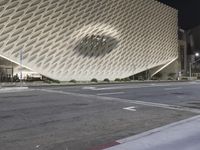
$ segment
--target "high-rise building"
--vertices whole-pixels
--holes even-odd
[[[200,39],[200,26],[197,26],[188,30],[187,31],[186,33],[187,37],[187,52],[188,56],[187,63],[188,68],[187,69],[189,74],[189,70],[190,71],[192,72],[192,76],[196,76],[200,77],[200,56],[199,58],[200,50],[200,43],[199,45]],[[190,63],[192,64],[190,70]],[[197,54],[199,55],[196,55]]]
[[[113,79],[118,78],[124,78],[152,68],[159,70],[167,66],[178,58],[177,10],[154,0],[1,0],[0,5],[0,56],[19,65],[21,56],[23,67],[27,68],[50,78],[60,80],[69,80],[73,79],[80,80],[88,80],[95,78],[101,80],[105,78]]]
[[[181,68],[180,66],[181,70],[180,68],[181,72],[181,74],[186,76],[187,74],[187,68],[188,64],[187,61],[188,57],[186,56],[188,56],[187,51],[187,31],[183,30],[184,29],[179,29],[178,33],[179,45],[179,61]]]

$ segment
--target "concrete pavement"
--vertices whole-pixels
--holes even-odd
[[[119,145],[110,148],[104,149],[107,150],[158,150],[199,150],[200,148],[200,116],[199,116],[188,119],[175,123],[166,126],[151,130],[135,136],[120,140],[116,141]]]
[[[30,91],[24,91],[13,93],[0,93],[0,150],[67,150],[92,150],[103,149],[106,145],[110,145],[114,144],[116,140],[132,136],[156,128],[194,116],[199,114],[199,109],[198,105],[200,101],[199,90],[200,86],[198,82],[188,82],[184,83],[133,84],[82,86],[70,87],[66,86],[58,87],[39,87],[30,88]]]

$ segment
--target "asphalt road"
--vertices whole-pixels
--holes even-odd
[[[110,85],[88,86],[60,87],[49,87],[33,88],[29,91],[25,91],[8,93],[0,93],[0,150],[97,150],[103,145],[108,145],[116,140],[130,136],[158,127],[194,116],[200,114],[200,96],[199,92],[200,86],[200,82],[179,82],[181,83],[132,84]]]

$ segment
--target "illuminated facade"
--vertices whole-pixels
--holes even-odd
[[[48,77],[54,79],[65,81],[73,79],[80,80],[89,80],[93,78],[100,80],[107,78],[111,79],[127,77],[158,66],[164,66],[177,59],[178,55],[177,18],[177,10],[153,0],[61,0],[2,0],[0,4],[0,56],[18,64],[20,63],[20,51],[22,51],[23,62],[23,66]]]

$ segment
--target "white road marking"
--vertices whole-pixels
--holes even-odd
[[[96,94],[100,96],[103,95],[113,95],[120,94],[124,94],[126,92],[115,92],[111,93],[104,93]]]
[[[125,86],[127,85],[122,86],[116,85],[118,86],[104,87],[100,88],[92,87],[87,86],[82,88],[83,89],[88,89],[97,91],[104,90],[110,90],[121,89],[125,89],[140,88],[146,88],[153,87],[157,87],[162,86],[160,87],[166,86],[170,86],[170,84],[151,84],[149,85],[141,85],[137,86],[139,85],[131,86]]]
[[[184,97],[186,96],[177,95],[176,97],[180,99],[186,98]]]
[[[97,98],[100,100],[114,101],[118,102],[134,104],[146,106],[156,107],[161,108],[173,110],[184,111],[200,114],[200,110],[198,109],[196,109],[185,107],[174,105],[163,104],[159,103],[147,102],[135,100],[131,100],[118,98],[109,97],[93,95],[85,94],[75,93],[60,91],[55,90],[41,89],[36,89],[36,90],[52,93],[56,93],[61,94],[74,96],[79,97],[92,98],[96,99]]]
[[[157,84],[152,83],[154,84],[150,84],[150,85],[155,86]]]
[[[41,145],[36,145],[36,148],[39,148],[40,146]]]
[[[101,88],[97,88],[91,89],[96,91],[107,90],[111,90],[122,89],[126,89],[139,88],[151,87],[153,86],[116,86],[112,87],[107,87]]]
[[[93,90],[95,89],[95,87],[92,87],[86,86],[81,89],[85,89],[88,90],[86,89]]]
[[[177,87],[173,88],[166,88],[163,90],[175,90],[182,89],[182,87]]]
[[[147,85],[141,85],[127,86],[123,85],[125,86],[118,86],[120,85],[116,86],[106,87],[101,88],[93,87],[84,87],[81,89],[88,89],[96,91],[106,90],[110,90],[123,89],[130,89],[145,88],[160,87],[165,87],[174,86],[171,84],[151,84]],[[165,88],[171,90],[175,89],[179,89],[183,87],[177,87],[179,88],[175,87],[176,88],[171,87],[173,88]]]
[[[0,88],[0,93],[13,93],[22,92],[33,91],[33,89],[29,89],[28,87],[9,87],[7,88]]]
[[[67,146],[66,149],[67,150],[69,150]]]
[[[129,107],[123,108],[124,110],[135,111],[136,111],[135,106],[133,106]]]
[[[200,84],[198,82],[192,81],[194,82],[190,82],[190,84]]]

